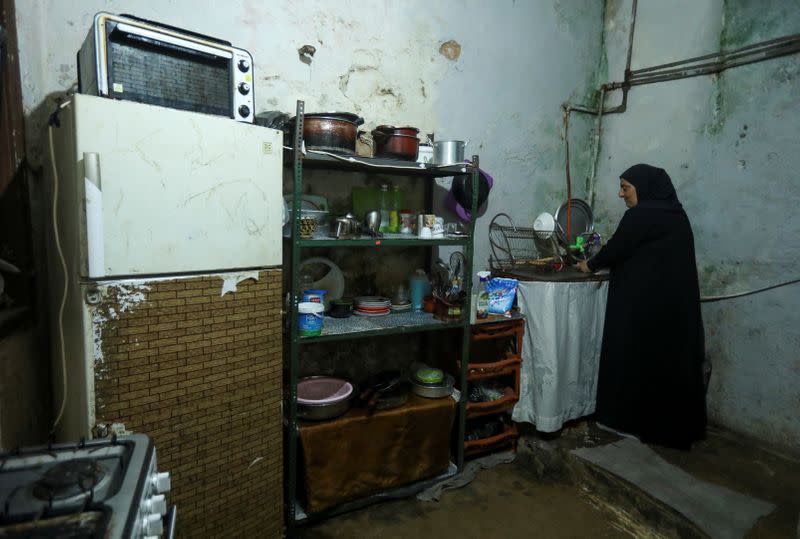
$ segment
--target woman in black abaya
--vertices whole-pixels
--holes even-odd
[[[688,449],[692,442],[703,437],[706,423],[705,386],[703,378],[704,338],[692,229],[668,175],[663,169],[639,163],[621,174],[620,195],[628,207],[611,239],[591,260],[579,264],[580,269],[586,272],[608,267],[611,273],[600,363],[596,410],[598,422],[614,429],[636,435],[643,441],[674,447]]]

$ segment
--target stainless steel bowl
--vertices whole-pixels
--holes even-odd
[[[352,395],[342,401],[333,404],[317,405],[298,404],[298,418],[305,420],[311,420],[316,421],[332,419],[340,416],[347,412],[351,407]]]
[[[414,393],[420,396],[428,398],[443,398],[451,395],[453,391],[453,387],[455,382],[454,378],[450,374],[446,374],[443,383],[440,385],[435,386],[418,383],[415,379],[412,379],[411,388]]]

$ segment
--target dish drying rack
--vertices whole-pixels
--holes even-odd
[[[500,271],[522,268],[539,271],[560,271],[565,265],[565,259],[566,253],[558,243],[556,230],[537,230],[531,227],[517,227],[512,219],[507,213],[498,213],[491,221],[489,227],[489,237],[492,254],[490,258],[490,269]],[[555,227],[560,227],[556,221]]]

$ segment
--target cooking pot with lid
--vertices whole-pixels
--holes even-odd
[[[372,131],[373,140],[375,141],[375,157],[386,157],[412,161],[416,161],[418,153],[420,140],[417,137],[419,130],[413,127],[398,127],[382,125]]]
[[[307,149],[319,150],[351,155],[355,155],[358,127],[364,123],[364,119],[356,114],[344,112],[330,112],[326,113],[310,113],[304,115],[303,128],[303,138]],[[296,117],[292,117],[285,125],[285,145],[292,146],[292,139],[296,122]]]

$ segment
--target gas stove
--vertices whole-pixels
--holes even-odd
[[[69,444],[55,444],[0,454],[0,538],[44,538],[55,537],[111,539],[138,539],[174,535],[175,506],[168,510],[165,494],[170,490],[170,474],[157,472],[155,448],[148,436],[138,434]]]

